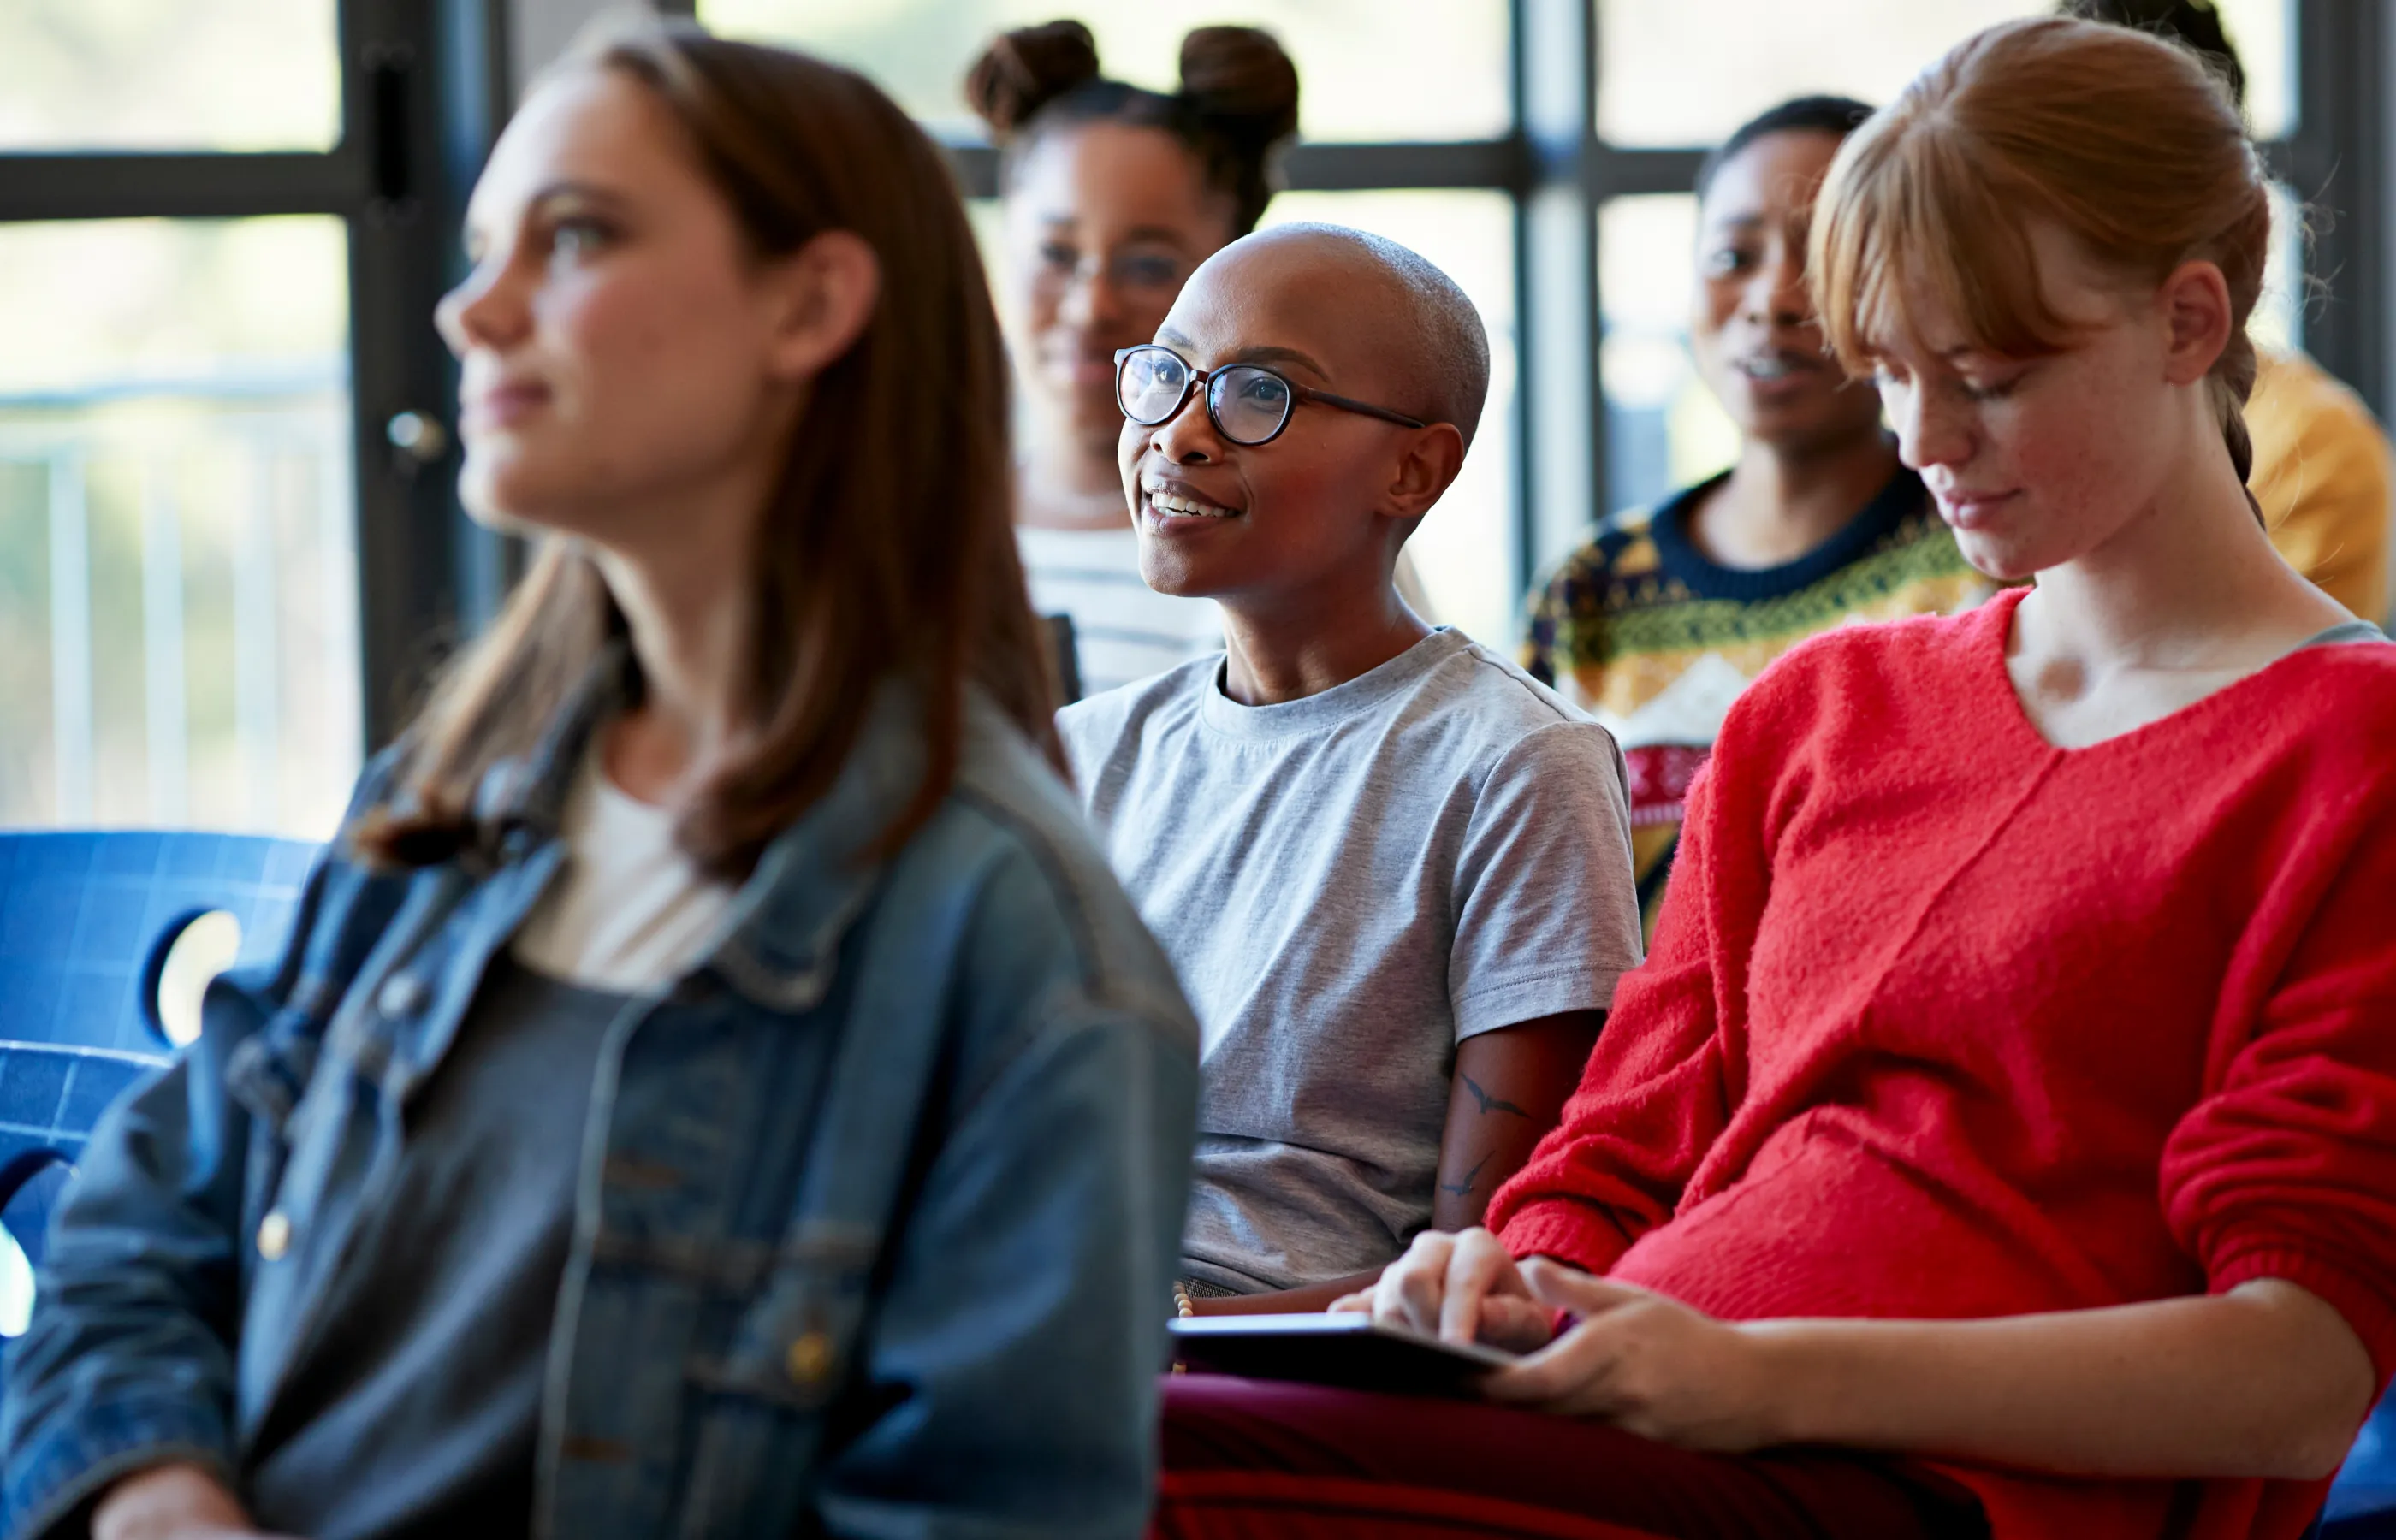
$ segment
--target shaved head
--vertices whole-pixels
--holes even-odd
[[[1333,307],[1324,320],[1350,333],[1356,350],[1371,358],[1387,405],[1430,422],[1453,423],[1470,445],[1485,402],[1490,374],[1489,349],[1482,321],[1472,302],[1445,272],[1408,247],[1367,232],[1326,223],[1292,223],[1248,235],[1211,259],[1209,266],[1230,259],[1262,282],[1315,279],[1306,285]]]

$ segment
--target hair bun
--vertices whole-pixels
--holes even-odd
[[[1040,25],[1015,29],[994,38],[969,70],[964,87],[967,103],[996,135],[1004,136],[1025,125],[1044,105],[1100,75],[1099,59],[1092,33],[1079,20],[1060,20]]]
[[[1297,132],[1299,81],[1294,63],[1272,34],[1258,28],[1237,26],[1207,26],[1192,30],[1182,41],[1179,64],[1182,94],[1196,113],[1231,139],[1259,148],[1293,136]]]

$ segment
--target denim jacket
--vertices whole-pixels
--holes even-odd
[[[1152,1480],[1154,1390],[1187,1190],[1196,1090],[1196,1029],[1167,963],[1097,854],[1065,790],[1017,732],[976,700],[957,782],[930,822],[887,861],[863,856],[915,787],[923,750],[905,691],[887,687],[833,790],[768,848],[709,958],[672,987],[626,1007],[606,1039],[579,1165],[575,1234],[548,1348],[531,1525],[535,1536],[1135,1536],[1145,1520]],[[94,1495],[126,1474],[170,1459],[214,1467],[234,1491],[281,1378],[313,1334],[360,1218],[401,1149],[409,1097],[438,1067],[484,972],[559,868],[564,794],[613,690],[594,684],[535,754],[494,773],[479,800],[505,811],[494,856],[393,874],[331,854],[313,875],[280,960],[211,987],[200,1042],[102,1121],[56,1223],[30,1327],[7,1355],[6,1493],[16,1535],[73,1533]]]

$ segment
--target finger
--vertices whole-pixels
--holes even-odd
[[[1483,1378],[1480,1388],[1491,1401],[1581,1414],[1606,1415],[1611,1408],[1608,1381],[1615,1362],[1616,1343],[1596,1322],[1585,1322],[1562,1335],[1548,1347]]]
[[[1647,1291],[1603,1279],[1540,1256],[1525,1261],[1519,1270],[1529,1295],[1544,1304],[1587,1317],[1649,1297]]]
[[[1454,1237],[1436,1232],[1425,1232],[1417,1236],[1406,1254],[1384,1271],[1374,1290],[1374,1315],[1378,1320],[1426,1331],[1425,1319],[1434,1320]]]
[[[1373,1290],[1365,1290],[1341,1296],[1331,1303],[1326,1309],[1326,1313],[1372,1313],[1375,1296]]]
[[[1516,1353],[1528,1354],[1547,1346],[1555,1336],[1553,1309],[1533,1300],[1494,1294],[1483,1300],[1477,1333],[1479,1341]]]
[[[1441,1305],[1436,1331],[1444,1339],[1465,1344],[1475,1340],[1480,1324],[1483,1303],[1501,1278],[1511,1279],[1515,1270],[1512,1257],[1494,1235],[1484,1229],[1475,1228],[1459,1233],[1452,1249],[1445,1280],[1445,1296]]]

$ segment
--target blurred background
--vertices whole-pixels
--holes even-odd
[[[453,375],[429,324],[433,301],[458,274],[458,210],[511,100],[598,7],[582,0],[9,0],[0,7],[0,826],[190,825],[325,837],[364,754],[386,739],[438,653],[490,615],[520,554],[466,524],[454,506]],[[1303,75],[1303,135],[1268,221],[1323,218],[1385,232],[1445,267],[1479,303],[1496,348],[1493,402],[1465,473],[1413,548],[1441,618],[1511,647],[1527,582],[1604,511],[1650,499],[1727,462],[1734,441],[1691,372],[1682,335],[1695,225],[1690,185],[1702,148],[1763,106],[1805,90],[1886,100],[1925,61],[1980,26],[2045,7],[2002,0],[696,0],[696,15],[725,33],[804,46],[865,70],[951,145],[986,228],[996,165],[958,96],[965,65],[994,30],[1070,14],[1091,24],[1111,73],[1168,89],[1181,34],[1208,20],[1257,21],[1278,32]],[[2223,0],[2249,79],[2248,113],[2282,187],[2278,252],[2258,333],[2304,345],[2385,417],[2396,363],[2389,201],[2392,28],[2383,0]]]

